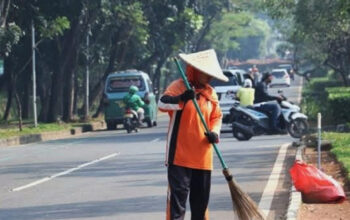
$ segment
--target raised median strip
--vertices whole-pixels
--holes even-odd
[[[99,122],[94,122],[80,125],[80,126],[64,130],[56,131],[52,131],[44,132],[36,134],[32,134],[17,136],[1,139],[0,140],[0,147],[4,147],[20,145],[38,142],[65,138],[84,133],[85,132],[93,131],[107,128],[104,121],[97,121]]]

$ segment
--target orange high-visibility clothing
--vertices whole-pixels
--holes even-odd
[[[166,164],[171,164],[196,169],[209,170],[213,170],[213,148],[205,135],[205,129],[193,103],[191,100],[185,103],[181,101],[178,103],[165,103],[160,100],[159,103],[159,109],[162,111],[168,112],[170,117],[170,123],[168,133],[166,157]],[[220,108],[215,90],[211,86],[207,84],[204,88],[195,90],[196,94],[196,99],[210,131],[216,132],[219,136],[222,122],[222,113]],[[178,79],[170,84],[162,96],[180,96],[186,89],[186,88],[182,79]]]

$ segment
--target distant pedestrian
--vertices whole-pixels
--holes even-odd
[[[259,71],[259,70],[256,65],[253,65],[252,70],[254,81],[254,85],[256,86],[258,82],[259,82],[261,77]]]

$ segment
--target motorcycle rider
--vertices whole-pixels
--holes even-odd
[[[129,87],[129,92],[123,98],[123,102],[125,103],[126,107],[126,108],[130,108],[138,113],[138,119],[139,127],[142,123],[142,121],[144,117],[144,111],[143,107],[145,103],[142,101],[141,97],[137,94],[138,90],[138,87],[133,85]]]
[[[284,132],[278,127],[278,120],[281,113],[281,108],[279,104],[275,102],[270,102],[273,101],[277,101],[279,102],[283,100],[283,96],[277,96],[269,95],[268,92],[268,84],[270,84],[273,78],[272,74],[268,72],[265,72],[260,82],[256,85],[255,92],[255,99],[254,103],[262,103],[259,107],[255,108],[259,111],[261,111],[267,113],[269,117],[271,126],[271,133],[273,133],[280,134]]]
[[[255,90],[256,89],[252,88],[252,81],[249,79],[245,79],[244,83],[244,87],[240,88],[237,92],[237,95],[236,95],[240,102],[240,105],[245,106],[249,106],[253,105],[254,101],[254,96]]]

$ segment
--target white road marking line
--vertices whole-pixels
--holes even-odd
[[[153,140],[152,139],[151,143],[156,142],[157,142],[161,139],[159,138],[157,138]]]
[[[114,153],[98,159],[92,161],[87,163],[82,164],[76,167],[53,175],[48,177],[43,178],[39,180],[33,182],[26,185],[15,188],[10,191],[19,191],[35,186],[53,179],[70,173],[80,169],[87,166],[109,159],[116,156],[120,154],[121,153]]]
[[[280,149],[273,168],[268,180],[267,184],[263,192],[261,199],[259,203],[259,208],[263,213],[266,217],[267,217],[270,211],[271,206],[272,202],[278,183],[283,166],[287,151],[289,144],[288,145],[287,143],[282,145]]]

